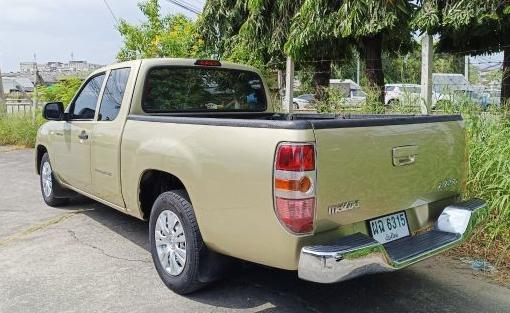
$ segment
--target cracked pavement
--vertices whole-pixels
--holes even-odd
[[[476,275],[462,263],[443,257],[437,257],[397,272],[370,276],[334,285],[321,285],[300,281],[294,272],[282,271],[246,263],[236,263],[230,275],[205,290],[189,296],[176,295],[164,286],[153,267],[151,257],[148,251],[147,224],[90,200],[80,199],[58,209],[46,206],[40,195],[38,179],[33,170],[33,150],[0,149],[0,312],[151,312],[155,311],[184,312],[425,312],[507,312],[510,305],[510,289],[495,285]]]

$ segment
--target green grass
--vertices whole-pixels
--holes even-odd
[[[483,231],[489,246],[495,240],[501,240],[508,249],[510,245],[510,119],[502,112],[494,111],[485,113],[477,113],[469,112],[465,114],[467,138],[467,146],[469,153],[469,174],[467,184],[467,196],[476,196],[487,200],[491,210],[489,215],[485,220]]]
[[[32,116],[14,115],[0,115],[0,145],[14,145],[28,147],[32,147],[34,146],[38,128],[44,121],[39,113],[34,124],[31,117]]]

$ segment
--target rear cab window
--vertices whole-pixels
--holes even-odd
[[[142,102],[142,109],[147,113],[203,112],[261,112],[267,110],[267,101],[263,83],[261,78],[257,73],[250,71],[216,67],[204,67],[166,66],[151,68],[146,77]]]

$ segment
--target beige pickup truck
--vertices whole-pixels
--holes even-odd
[[[115,64],[96,71],[84,83],[65,111],[62,103],[47,103],[42,114],[49,121],[38,130],[35,159],[44,201],[51,206],[63,205],[78,192],[127,214],[149,221],[150,250],[157,272],[169,288],[181,294],[193,292],[219,276],[236,258],[286,270],[294,270],[301,279],[322,283],[332,283],[371,273],[396,270],[434,255],[461,243],[470,233],[477,217],[486,205],[481,199],[461,199],[466,163],[463,121],[459,115],[338,115],[273,113],[266,84],[257,71],[249,67],[209,60],[149,59]]]

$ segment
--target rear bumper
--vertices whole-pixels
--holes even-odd
[[[463,242],[471,233],[477,220],[477,216],[486,208],[485,201],[478,199],[472,199],[446,207],[441,214],[433,229],[430,231],[384,244],[379,243],[369,236],[359,233],[354,234],[324,245],[308,246],[303,247],[300,254],[298,269],[298,274],[301,279],[322,283],[332,283],[350,279],[355,277],[373,273],[393,271],[407,266],[449,249]]]

